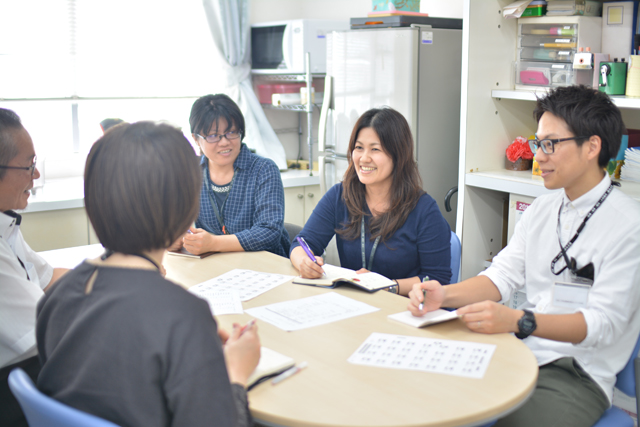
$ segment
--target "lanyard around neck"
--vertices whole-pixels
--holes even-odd
[[[576,269],[575,260],[570,261],[567,252],[577,239],[579,235],[584,228],[587,222],[606,199],[613,189],[613,188],[617,183],[612,182],[606,191],[587,214],[571,240],[563,247],[560,237],[561,217],[562,208],[564,204],[564,199],[562,202],[558,211],[557,230],[556,228],[558,240],[560,247],[560,253],[551,261],[551,272],[555,275],[560,275],[568,266],[573,273]],[[555,264],[559,261],[561,257],[565,259],[565,266],[558,272],[555,271]]]
[[[223,234],[229,234],[225,227],[224,220],[223,211],[232,189],[235,178],[235,168],[234,170],[234,174],[231,181],[229,185],[229,190],[227,196],[221,206],[218,210],[217,204],[211,195],[210,185],[206,185],[206,183],[210,182],[210,178],[207,173],[208,169],[208,165],[207,167],[203,168],[203,180],[205,184],[209,200],[215,215],[221,227]]]
[[[362,264],[362,268],[372,271],[373,261],[376,250],[380,240],[382,236],[378,236],[375,240],[370,254],[368,267],[367,267],[365,252],[365,221],[363,216],[361,220],[361,246]]]

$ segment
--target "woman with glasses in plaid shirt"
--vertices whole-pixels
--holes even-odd
[[[290,243],[289,237],[284,227],[284,192],[279,169],[272,160],[253,154],[243,142],[245,131],[244,117],[236,103],[224,94],[202,96],[194,103],[190,116],[191,134],[203,153],[200,164],[203,177],[200,199],[200,212],[195,224],[171,249],[176,250],[182,246],[191,253],[198,254],[209,252],[257,251],[265,250],[283,256],[288,254]]]

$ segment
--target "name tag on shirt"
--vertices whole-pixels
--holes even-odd
[[[572,282],[555,282],[553,291],[552,306],[575,309],[579,308],[586,307],[588,301],[589,291],[591,287],[589,284]]]

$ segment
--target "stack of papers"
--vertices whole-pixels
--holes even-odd
[[[547,0],[547,16],[560,16],[575,15],[596,16],[600,16],[602,11],[602,5],[600,2],[591,0]]]
[[[640,148],[628,148],[625,152],[625,162],[621,169],[621,174],[620,176],[622,180],[640,182]]]

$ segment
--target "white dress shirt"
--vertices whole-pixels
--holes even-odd
[[[53,275],[53,268],[43,259],[32,250],[24,240],[19,228],[18,214],[14,217],[4,213],[0,213],[0,368],[20,361],[37,354],[35,337],[36,307],[38,301],[43,294],[43,290],[49,283]]]
[[[508,245],[495,257],[491,266],[480,274],[488,277],[497,287],[504,301],[508,300],[514,291],[523,290],[528,298],[524,307],[536,313],[565,314],[579,311],[583,313],[587,326],[587,336],[579,345],[531,336],[524,340],[535,355],[540,366],[564,357],[573,357],[611,399],[616,375],[627,363],[640,333],[640,224],[640,204],[615,188],[588,221],[576,241],[567,252],[569,258],[575,257],[579,269],[592,261],[595,271],[593,284],[589,292],[587,305],[576,310],[554,306],[552,302],[553,284],[557,281],[570,282],[571,276],[568,268],[556,277],[551,271],[551,262],[560,251],[557,229],[559,209],[562,203],[560,236],[563,246],[569,242],[587,214],[609,187],[612,180],[607,176],[591,190],[574,201],[569,200],[563,190],[537,198],[523,214]],[[563,257],[556,264],[557,272],[566,264]]]

